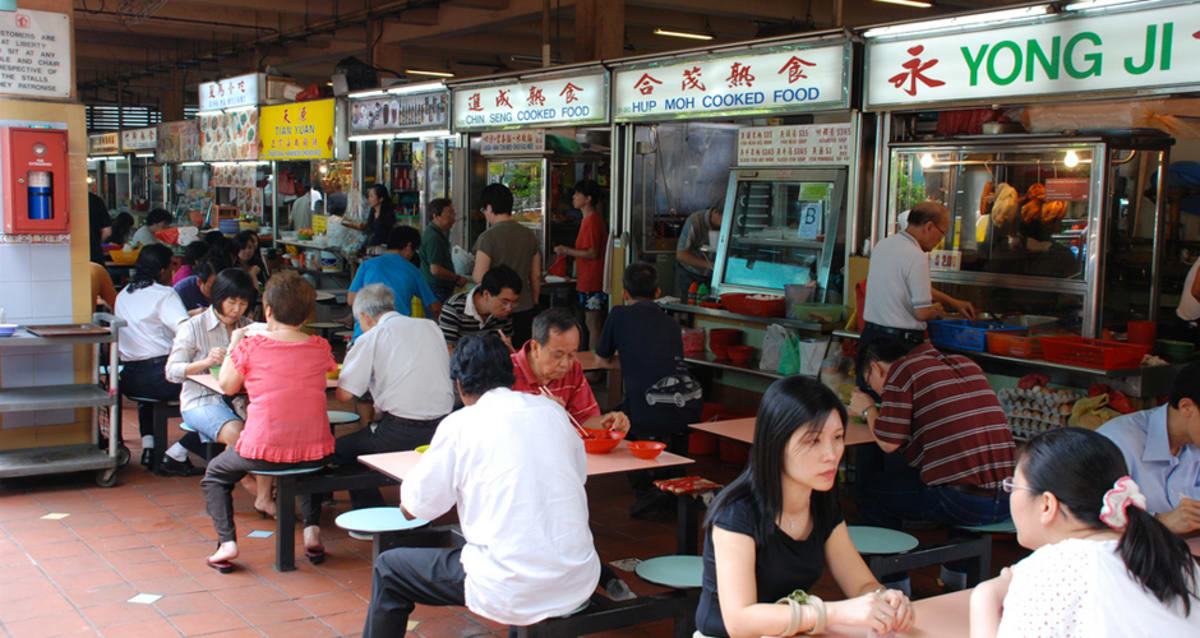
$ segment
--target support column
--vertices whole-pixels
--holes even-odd
[[[161,109],[164,122],[179,121],[184,119],[184,104],[185,98],[184,73],[173,67],[169,74],[169,84],[161,94]]]
[[[575,7],[575,62],[582,62],[621,57],[624,51],[625,5],[623,0],[577,0]]]

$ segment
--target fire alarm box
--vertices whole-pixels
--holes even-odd
[[[0,127],[0,191],[3,195],[3,210],[4,232],[8,234],[65,234],[69,232],[69,198],[68,143],[66,130]]]

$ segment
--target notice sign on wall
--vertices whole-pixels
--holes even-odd
[[[42,97],[67,98],[71,97],[72,63],[69,17],[65,14],[21,9],[14,12],[0,12],[0,93]]]
[[[849,164],[852,158],[853,146],[853,128],[848,124],[814,124],[808,125],[742,128],[739,132],[737,166],[748,166],[824,164]]]
[[[545,134],[543,129],[531,129],[518,131],[494,131],[484,132],[481,137],[481,155],[516,154],[541,154],[545,149]]]

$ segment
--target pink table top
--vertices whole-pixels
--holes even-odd
[[[202,373],[204,374],[188,375],[187,379],[198,383],[211,390],[220,394],[224,394],[221,389],[215,377],[210,373]],[[338,383],[336,379],[326,379],[326,388],[331,389],[336,387]]]
[[[915,601],[913,605],[916,623],[908,632],[886,635],[898,638],[962,638],[969,634],[969,602],[971,590],[968,589]],[[823,636],[838,638],[864,638],[875,635],[865,628],[833,625],[827,628]]]
[[[581,351],[576,353],[576,358],[581,364],[584,371],[607,369],[614,369],[619,367],[617,360],[614,356],[611,364],[606,364],[603,359],[591,351]]]
[[[592,476],[683,465],[694,463],[691,459],[664,451],[655,459],[647,460],[634,457],[623,440],[615,449],[607,454],[587,454],[587,474]],[[394,452],[363,455],[358,457],[359,462],[399,480],[403,480],[407,474],[417,463],[423,455],[414,451]]]
[[[690,424],[691,428],[747,443],[753,443],[755,426],[755,417],[743,418]],[[857,421],[853,421],[846,427],[845,445],[853,445],[876,441],[866,425]]]

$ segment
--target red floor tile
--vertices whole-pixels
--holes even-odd
[[[365,613],[358,611],[345,612],[345,613],[322,616],[321,621],[328,625],[341,635],[348,636],[361,633],[364,625],[365,617]]]
[[[283,593],[271,585],[263,584],[255,584],[250,586],[222,590],[214,592],[214,596],[224,604],[234,608],[258,605],[266,603],[286,600],[288,598]]]
[[[124,602],[101,605],[81,610],[83,615],[95,628],[101,628],[161,618],[161,614],[153,606]]]
[[[164,615],[169,616],[226,609],[226,607],[217,597],[206,591],[165,595],[152,605]]]
[[[270,602],[238,608],[237,612],[253,626],[260,626],[313,617],[311,613],[289,599],[281,601]]]
[[[352,592],[346,591],[340,591],[301,598],[295,601],[314,615],[319,617],[349,611],[361,610],[364,615],[367,608],[367,601]]]
[[[315,618],[284,622],[276,624],[260,625],[256,628],[270,638],[324,638],[340,635],[337,631]]]
[[[85,533],[88,545],[94,550],[103,553],[114,551],[150,547],[149,543],[139,535],[132,533],[125,525],[120,525],[129,533],[118,535],[96,536],[91,533],[92,527]],[[107,528],[109,526],[101,526]]]
[[[170,617],[170,623],[176,627],[183,635],[188,636],[202,635],[216,632],[250,628],[249,624],[238,615],[230,610],[217,610],[190,614],[183,614]]]
[[[454,615],[421,621],[415,632],[422,638],[466,638],[490,635],[493,631],[471,618],[461,615]]]
[[[85,554],[83,555],[49,559],[37,563],[43,571],[51,576],[70,575],[100,570],[107,570],[112,567],[100,554]]]
[[[189,577],[170,577],[155,579],[135,580],[131,581],[131,585],[140,592],[158,594],[162,595],[192,593],[206,590],[206,587],[193,578]]]
[[[74,540],[69,541],[39,545],[29,547],[26,551],[30,557],[39,562],[49,559],[76,556],[82,554],[87,554],[92,553],[92,549],[81,541]]]
[[[73,612],[74,608],[66,598],[56,592],[35,598],[17,600],[7,599],[0,600],[0,619],[4,619],[5,623],[67,612]]]
[[[99,631],[104,638],[167,638],[181,635],[179,630],[172,625],[166,620],[159,618],[105,628]]]
[[[77,609],[86,609],[90,607],[122,603],[140,592],[132,586],[125,584],[112,585],[75,589],[65,589],[66,596]]]
[[[167,561],[168,557],[161,551],[154,547],[142,547],[140,548],[134,548],[118,550],[112,550],[105,552],[106,558],[115,565],[133,565],[157,562]]]
[[[49,638],[93,630],[86,620],[76,612],[68,610],[47,616],[37,617],[25,620],[5,621],[4,628],[12,638]]]

